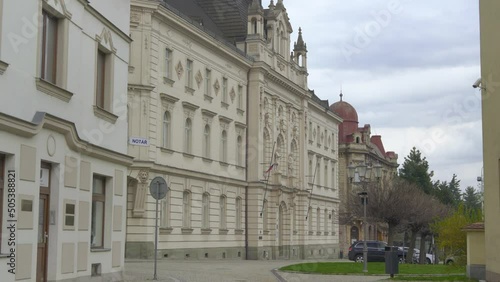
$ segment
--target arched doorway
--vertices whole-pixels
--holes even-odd
[[[350,236],[351,242],[350,242],[351,244],[357,241],[359,241],[359,230],[357,226],[352,226],[350,232]]]

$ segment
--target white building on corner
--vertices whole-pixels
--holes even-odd
[[[59,0],[25,1],[0,0],[0,235],[0,276],[2,281],[87,281],[92,276],[116,280],[121,279],[124,261],[126,194],[126,172],[133,159],[127,155],[127,82],[129,51],[129,0],[88,1],[84,0]]]

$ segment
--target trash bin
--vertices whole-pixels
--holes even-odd
[[[398,252],[398,248],[393,246],[386,246],[385,249],[385,273],[390,275],[391,279],[394,275],[399,273],[399,263]]]

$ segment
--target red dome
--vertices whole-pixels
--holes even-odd
[[[331,110],[340,116],[344,121],[345,122],[358,122],[358,116],[356,111],[354,107],[348,103],[344,101],[340,101],[336,102],[330,106],[330,110]]]

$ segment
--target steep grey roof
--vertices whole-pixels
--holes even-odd
[[[248,8],[252,1],[253,0],[196,0],[196,1],[206,14],[210,16],[217,26],[228,40],[232,42],[239,41],[246,37],[247,29],[247,16]]]
[[[317,103],[325,109],[330,111],[329,103],[328,100],[322,100],[317,96],[315,95],[314,90],[309,90],[309,93],[310,91],[312,101],[316,102]]]
[[[172,10],[185,17],[188,17],[194,24],[202,26],[212,32],[218,36],[224,36],[224,33],[219,29],[217,25],[212,19],[205,11],[204,8],[199,5],[197,0],[163,0],[166,7]]]

